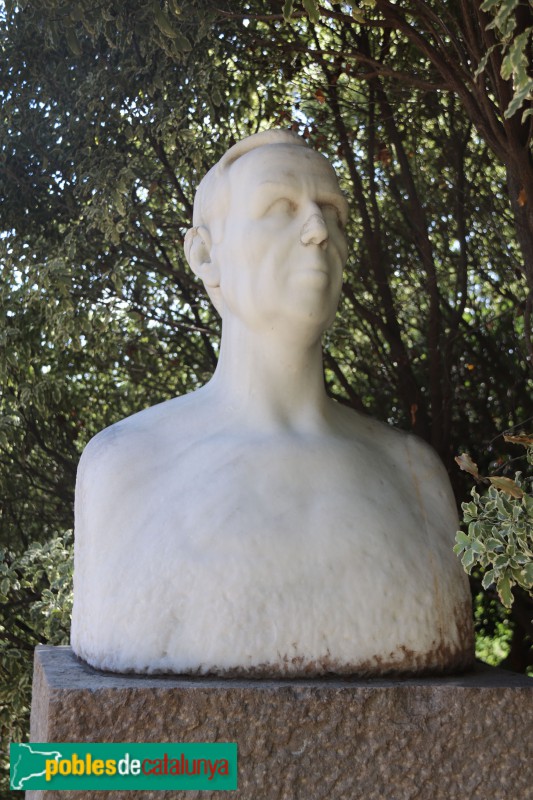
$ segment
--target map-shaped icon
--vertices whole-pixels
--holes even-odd
[[[22,744],[11,745],[11,790],[23,790],[27,788],[26,783],[34,778],[41,778],[45,776],[46,768],[46,762],[52,759],[57,761],[62,757],[62,753],[58,751],[45,750],[46,745],[30,744]]]

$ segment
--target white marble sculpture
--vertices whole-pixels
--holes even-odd
[[[471,610],[467,580],[452,550],[457,521],[455,503],[444,468],[435,453],[422,441],[357,413],[328,398],[323,382],[321,336],[335,316],[347,251],[343,232],[348,207],[329,162],[292,133],[269,130],[234,145],[200,183],[194,206],[194,227],[186,234],[185,249],[190,266],[203,281],[223,320],[219,363],[212,379],[202,389],[137,413],[99,433],[86,448],[80,464],[76,494],[75,582],[72,645],[77,654],[95,667],[116,671],[280,675],[448,671],[469,665],[472,658]]]

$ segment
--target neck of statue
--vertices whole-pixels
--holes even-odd
[[[323,376],[321,335],[278,330],[275,325],[270,329],[255,330],[245,325],[237,317],[229,316],[223,322],[219,361],[213,377],[208,385],[215,398],[221,412],[223,408],[230,417],[234,415],[244,424],[263,429],[319,430],[323,428],[328,402]]]

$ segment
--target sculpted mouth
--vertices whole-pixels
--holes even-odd
[[[325,265],[317,264],[319,265],[314,265],[302,267],[297,270],[297,274],[301,276],[302,279],[322,285],[329,281],[330,277],[330,271]]]
[[[309,264],[301,265],[298,270],[299,272],[312,273],[322,273],[328,275],[330,274],[331,270],[328,264],[322,261],[317,261]]]
[[[304,253],[305,257],[301,257],[295,260],[294,265],[297,269],[315,271],[329,271],[331,268],[330,258],[323,252],[319,250],[316,250],[312,253],[308,251]]]

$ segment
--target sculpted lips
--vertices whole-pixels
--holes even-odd
[[[302,266],[295,271],[301,278],[319,286],[325,286],[329,281],[331,276],[329,267],[325,260],[313,260],[308,265]]]

